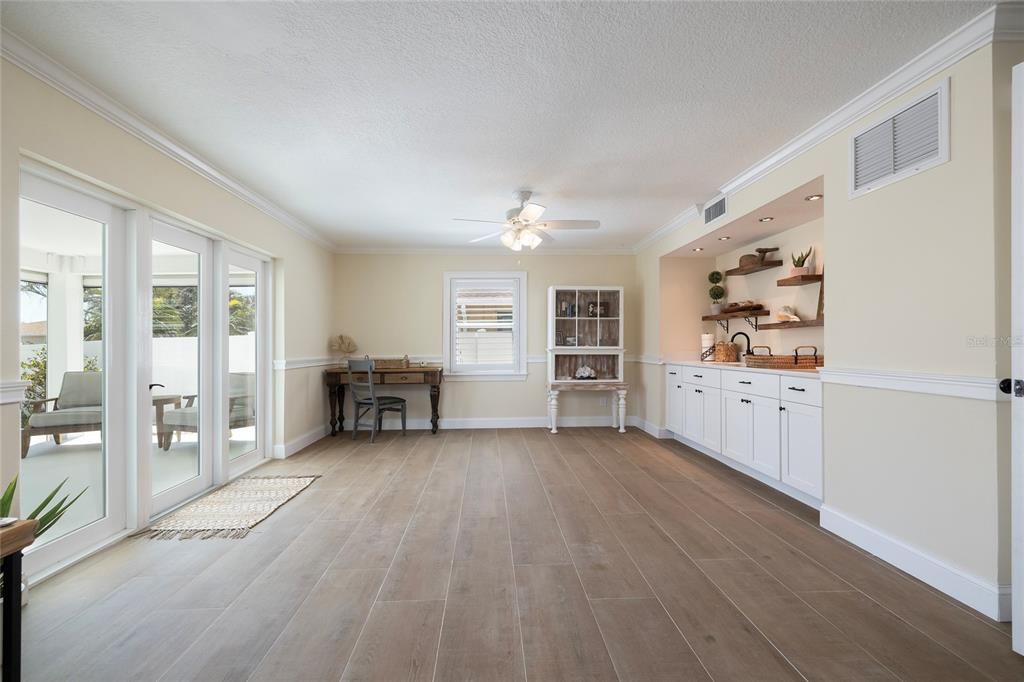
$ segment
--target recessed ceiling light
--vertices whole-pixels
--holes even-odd
[[[717,239],[720,241],[727,241],[731,239],[731,237],[729,236],[722,236]]]
[[[770,216],[764,216],[766,217],[759,218],[758,221],[762,223],[772,222],[775,218]]]
[[[704,249],[701,247],[697,247],[692,249],[695,252],[702,252]]]
[[[805,201],[810,201],[812,201],[810,202],[822,200],[823,196],[822,194],[813,194],[806,197],[805,196]]]

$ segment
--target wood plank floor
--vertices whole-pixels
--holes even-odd
[[[259,474],[320,474],[320,479],[241,540],[126,540],[35,587],[24,613],[24,667],[27,680],[707,680],[1024,680],[1024,658],[1011,653],[1008,627],[988,620],[817,527],[816,512],[675,443],[655,440],[640,432],[567,428],[554,436],[543,430],[505,430],[387,433],[376,443],[329,437],[287,460],[269,462]]]

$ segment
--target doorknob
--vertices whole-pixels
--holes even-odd
[[[150,384],[149,385],[149,390],[151,390],[155,387],[167,388],[162,384],[158,383],[152,383]]]
[[[1006,394],[1012,394],[1016,397],[1024,397],[1024,380],[1005,378],[999,382],[999,389]]]

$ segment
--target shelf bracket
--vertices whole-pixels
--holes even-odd
[[[729,331],[729,322],[728,318],[723,320],[716,320],[716,322],[727,334]]]
[[[758,331],[758,317],[745,317],[746,322],[752,327],[755,332]],[[726,332],[728,332],[728,328],[726,328]]]

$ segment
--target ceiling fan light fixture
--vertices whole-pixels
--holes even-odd
[[[531,230],[526,229],[521,231],[520,240],[523,245],[533,250],[542,243],[541,237]]]
[[[517,235],[515,230],[509,229],[502,233],[500,237],[501,243],[508,248],[513,248],[513,245],[516,240]]]

